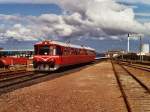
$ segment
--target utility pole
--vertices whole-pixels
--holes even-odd
[[[128,37],[127,48],[127,52],[130,52],[130,43],[129,40],[130,42],[130,37],[128,33]]]
[[[142,58],[142,36],[140,36],[140,61],[144,60]]]

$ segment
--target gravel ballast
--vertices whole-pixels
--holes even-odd
[[[47,81],[27,87],[22,88],[5,94],[0,95],[0,112],[127,112],[126,107],[125,105],[118,86],[113,72],[111,63],[109,61],[105,61],[88,67],[79,71],[48,81]]]

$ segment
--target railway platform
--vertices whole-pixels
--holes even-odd
[[[68,72],[69,73],[63,72],[60,77],[56,77],[50,80],[45,81],[42,79],[37,79],[43,81],[39,81],[40,83],[35,84],[14,90],[15,91],[8,92],[0,95],[0,112],[145,112],[142,108],[140,102],[143,101],[143,105],[146,101],[149,105],[149,94],[144,88],[143,90],[142,86],[135,81],[131,81],[132,77],[129,77],[127,73],[124,69],[114,63],[112,67],[111,61],[103,61],[98,63],[87,65],[81,69],[76,70]],[[126,88],[122,88],[124,92],[125,96],[123,95],[119,85],[118,86],[116,75],[117,73],[120,74],[120,77],[123,82],[119,82]],[[131,72],[135,72],[134,68],[128,68]],[[145,103],[145,108],[147,112],[149,107]],[[125,99],[124,97],[128,97],[129,94],[129,99]],[[130,82],[134,87],[130,86]],[[140,107],[136,107],[136,103]],[[135,91],[137,96],[134,96]],[[147,85],[149,84],[147,78]],[[54,74],[49,75],[52,77]],[[140,69],[139,72],[143,72]],[[138,91],[141,94],[137,94]],[[145,95],[142,97],[139,95]],[[116,72],[113,70],[116,69]],[[140,90],[137,89],[141,88]],[[130,104],[133,103],[134,105]],[[140,77],[142,76],[137,76]]]
[[[113,75],[112,66],[110,62],[102,62],[100,63],[92,65],[94,66],[89,66],[81,70],[52,80],[44,82],[34,85],[20,89],[4,94],[3,93],[0,97],[0,112],[127,112],[125,105],[121,96],[121,92],[117,86],[115,76]]]

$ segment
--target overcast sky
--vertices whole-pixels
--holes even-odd
[[[3,47],[7,49],[28,49],[32,48],[33,42],[49,39],[61,41],[70,41],[73,43],[81,44],[85,44],[93,47],[99,51],[104,51],[110,49],[126,49],[126,41],[128,33],[141,33],[145,35],[144,42],[149,43],[150,39],[149,40],[150,32],[150,0],[31,0],[0,0],[0,47]],[[131,49],[136,51],[139,47],[138,44],[138,40],[132,40],[133,45]],[[23,44],[16,44],[21,43]]]

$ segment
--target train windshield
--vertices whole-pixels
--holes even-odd
[[[40,47],[35,46],[35,54],[44,55],[61,55],[61,48],[57,46],[48,46],[44,45],[46,46],[38,46]]]
[[[42,55],[49,55],[50,51],[49,46],[40,46],[39,49],[39,54]]]

